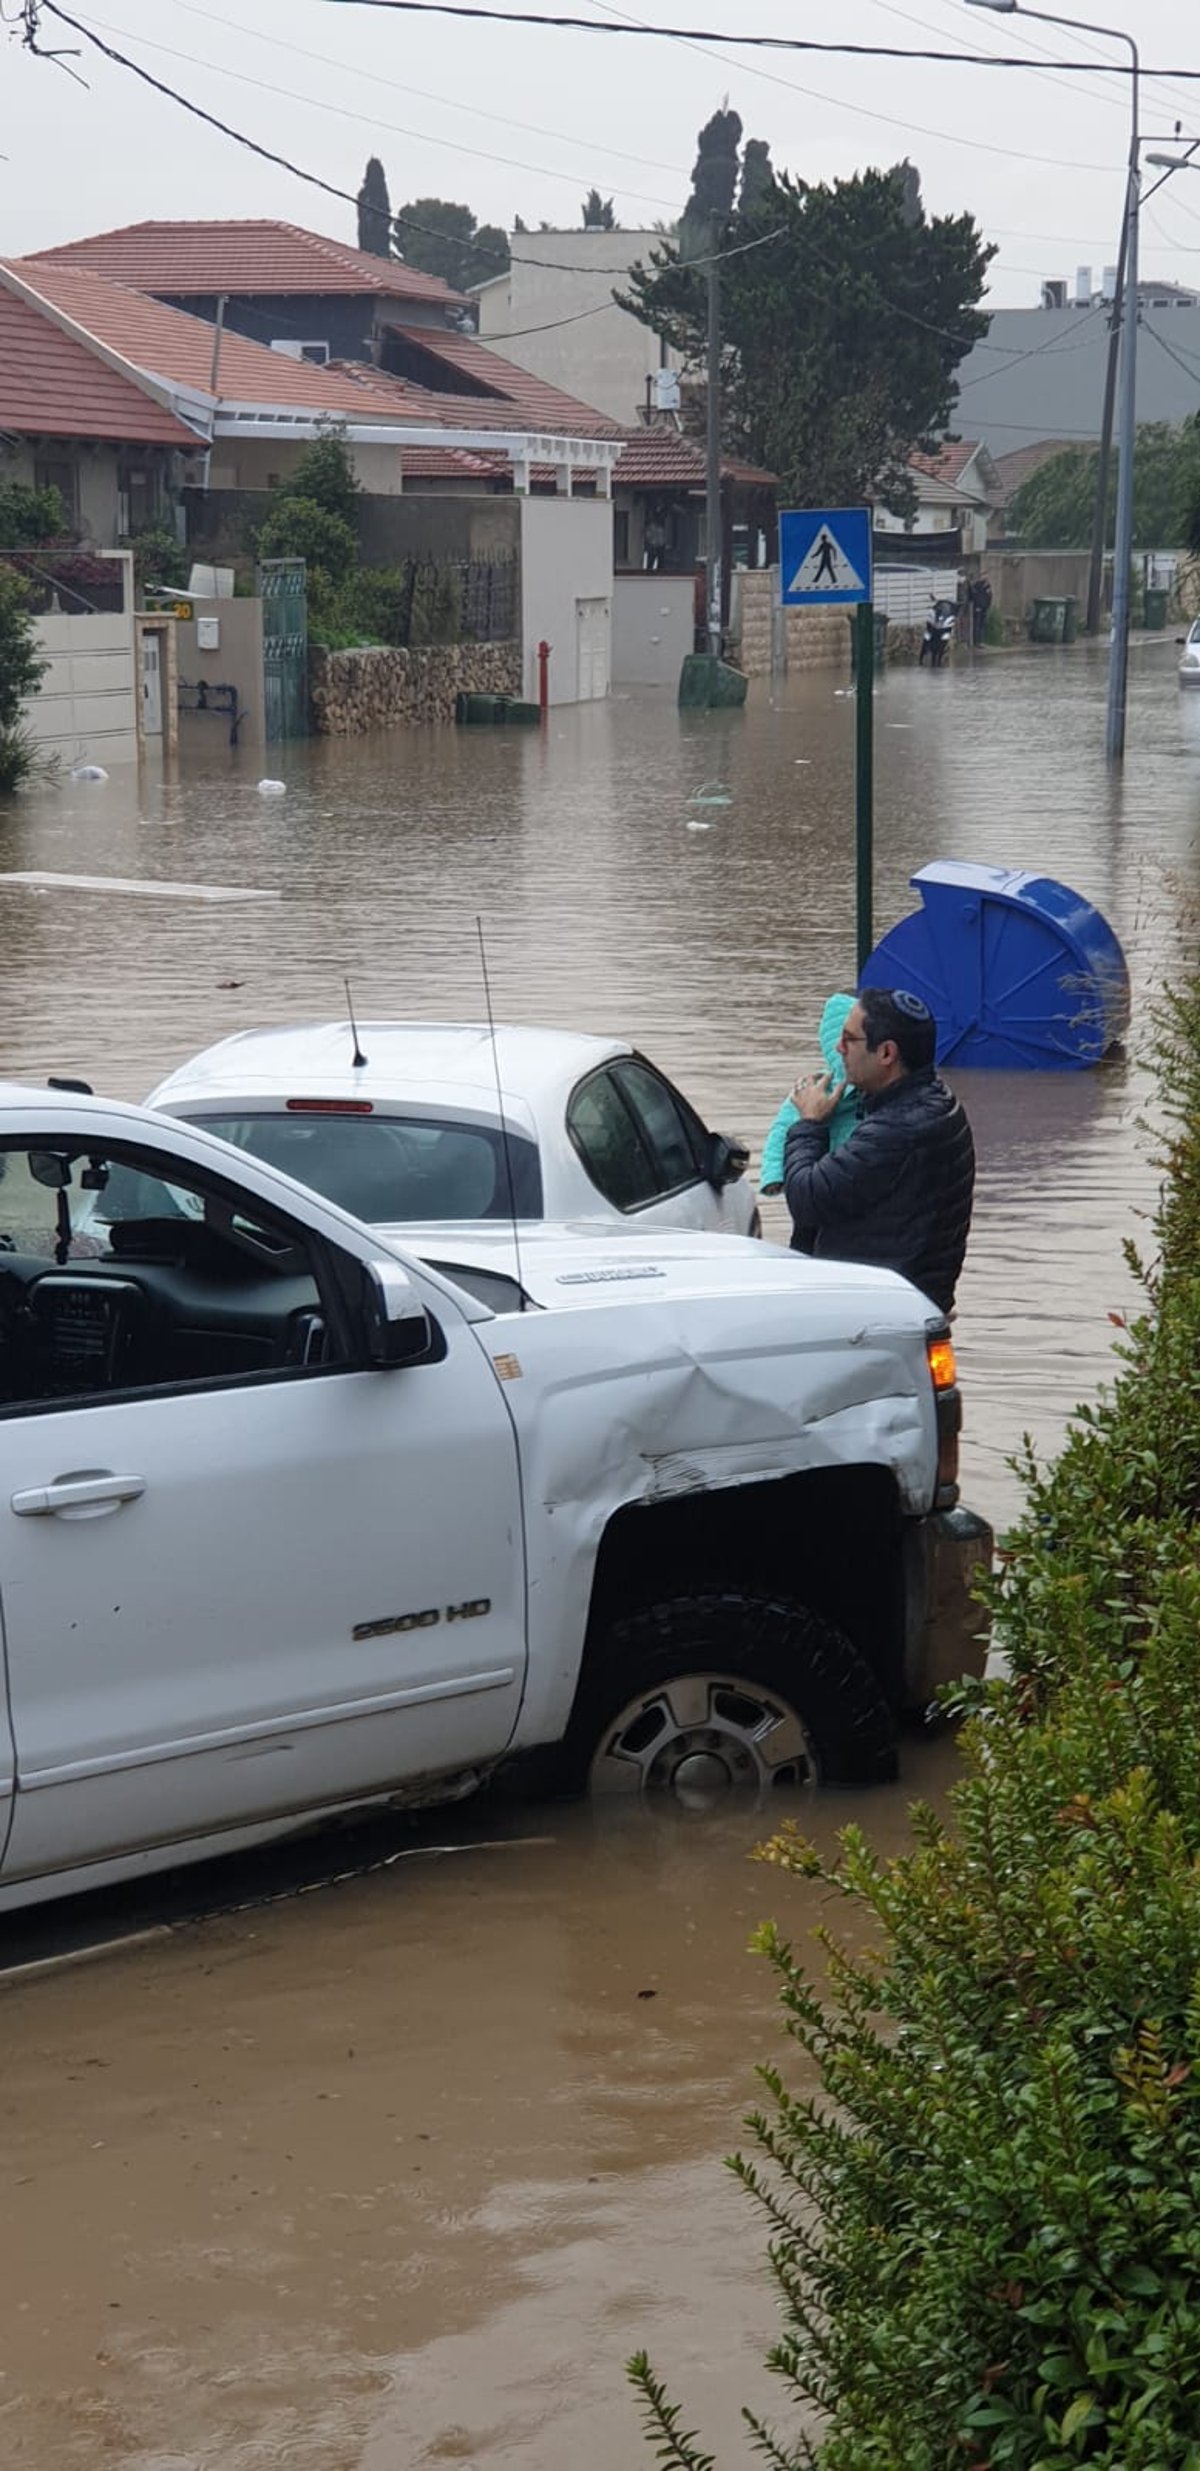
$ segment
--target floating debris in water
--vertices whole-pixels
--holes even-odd
[[[69,777],[74,782],[107,783],[109,776],[107,770],[97,764],[81,764],[72,768]]]
[[[690,832],[698,833],[711,831],[713,827],[711,818],[688,817],[686,821],[686,827]]]
[[[732,792],[720,783],[715,781],[702,784],[698,790],[690,795],[688,803],[692,805],[709,806],[726,806],[732,803]]]
[[[258,782],[257,787],[260,794],[265,796],[272,795],[284,795],[286,790],[286,783],[280,779],[264,778]]]

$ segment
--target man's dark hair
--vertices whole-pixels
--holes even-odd
[[[905,990],[892,990],[871,986],[860,991],[858,999],[863,1015],[864,1032],[867,1048],[873,1053],[885,1039],[894,1042],[906,1071],[913,1071],[931,1066],[935,1060],[937,1027],[934,1017],[922,1000]]]

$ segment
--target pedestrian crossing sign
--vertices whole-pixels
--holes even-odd
[[[847,606],[869,601],[872,596],[871,551],[871,514],[868,508],[787,511],[779,514],[780,592],[782,606]]]

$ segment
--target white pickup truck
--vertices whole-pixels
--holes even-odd
[[[892,1274],[808,1261],[747,1239],[540,1229],[520,1244],[456,1231],[417,1258],[276,1172],[188,1124],[70,1089],[3,1089],[0,1103],[0,1908],[264,1840],[330,1813],[455,1797],[521,1759],[536,1783],[666,1794],[694,1807],[729,1789],[891,1775],[899,1718],[982,1655],[968,1582],[989,1535],[955,1504],[959,1399],[946,1330],[926,1300]]]

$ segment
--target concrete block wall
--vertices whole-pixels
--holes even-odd
[[[777,612],[778,568],[742,570],[736,577],[735,620],[740,636],[739,664],[749,677],[772,675],[772,642],[779,635],[788,672],[816,668],[838,668],[848,673],[850,661],[850,634],[844,610],[796,609]]]

